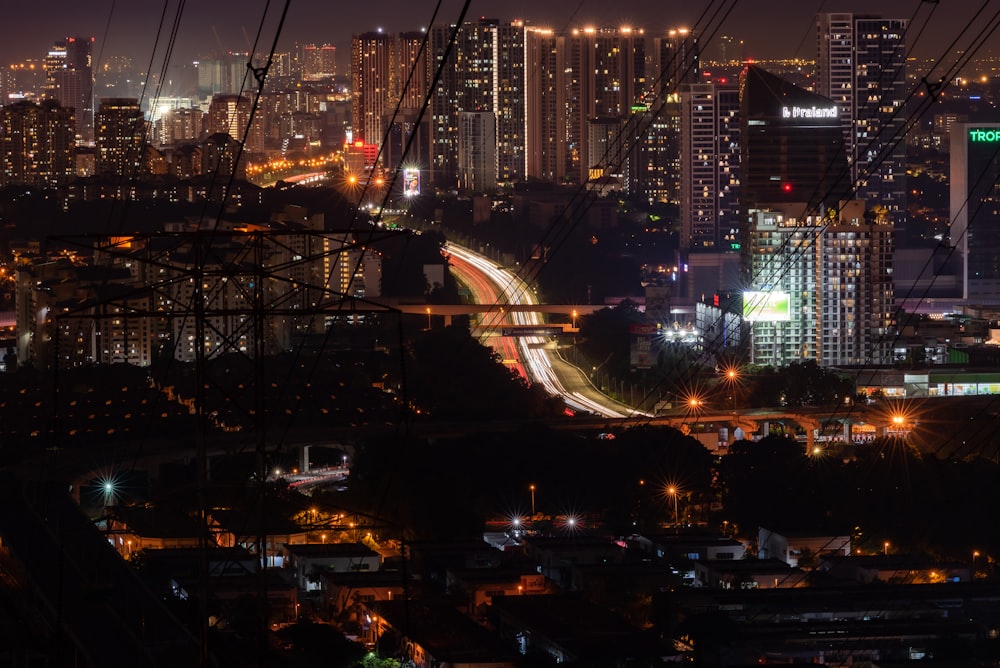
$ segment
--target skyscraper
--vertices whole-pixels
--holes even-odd
[[[92,46],[94,38],[70,37],[53,44],[44,60],[45,80],[45,98],[58,101],[63,106],[75,109],[76,134],[85,140],[93,138],[94,117],[93,94]]]
[[[380,31],[353,35],[351,43],[352,114],[353,140],[363,140],[366,144],[381,145],[385,132],[384,119],[387,112],[391,112],[396,102],[396,72],[393,67],[394,55],[394,41],[391,35]]]
[[[844,134],[851,179],[859,198],[867,200],[870,206],[882,207],[898,225],[905,217],[906,195],[905,175],[906,171],[904,131],[905,113],[903,107],[907,94],[905,71],[906,52],[905,43],[906,20],[845,13],[824,13],[817,16],[818,57],[818,92],[836,102]]]
[[[757,363],[778,366],[809,358],[825,365],[879,362],[891,341],[887,336],[894,300],[891,278],[892,228],[885,217],[866,215],[864,201],[850,199],[852,191],[837,105],[830,99],[801,89],[758,67],[750,66],[743,77],[741,94],[742,192],[745,228],[743,249],[745,292],[744,313],[752,323],[753,358]]]

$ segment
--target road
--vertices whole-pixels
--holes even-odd
[[[510,337],[499,335],[503,325],[545,325],[543,317],[540,313],[504,310],[503,305],[535,305],[539,303],[533,291],[516,274],[487,258],[461,246],[449,243],[444,249],[457,280],[467,287],[475,301],[482,304],[498,304],[497,308],[484,313],[479,323],[483,340],[500,354],[503,360],[525,378],[544,387],[550,394],[562,397],[567,406],[575,411],[589,413],[608,418],[623,418],[640,414],[630,407],[615,401],[597,390],[584,372],[562,360],[545,337],[529,336]]]

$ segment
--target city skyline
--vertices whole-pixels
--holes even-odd
[[[828,5],[782,7],[780,12],[760,0],[729,5],[701,3],[663,10],[652,10],[640,0],[623,0],[612,5],[585,0],[577,2],[559,2],[546,5],[517,1],[495,8],[473,2],[465,18],[470,21],[486,16],[504,21],[522,19],[534,25],[559,30],[583,26],[631,26],[643,29],[651,37],[673,27],[697,27],[701,13],[719,10],[713,25],[721,25],[714,36],[705,33],[707,56],[712,57],[715,37],[727,35],[744,42],[744,57],[758,60],[783,57],[815,58],[815,14],[824,11],[866,13],[914,20],[914,29],[920,28],[929,16],[933,16],[931,29],[921,31],[910,54],[919,57],[944,57],[944,51],[970,22],[978,28],[985,20],[972,21],[981,4],[972,0],[949,1],[946,12],[937,10],[937,5],[889,0],[875,4],[852,1]],[[155,53],[151,52],[162,14],[167,28],[173,21],[177,8],[170,5],[155,11],[147,5],[117,5],[109,0],[84,6],[65,0],[53,0],[43,15],[27,4],[6,9],[7,24],[19,27],[0,44],[0,61],[5,64],[29,58],[42,58],[54,41],[77,34],[96,38],[94,58],[98,61],[115,56],[133,57],[138,67],[149,61],[159,70],[168,32],[165,26]],[[298,0],[290,6],[279,44],[279,50],[289,51],[294,43],[333,43],[342,53],[338,66],[346,69],[351,34],[381,29],[390,32],[417,30],[430,26],[435,3],[405,4],[399,0],[388,0],[377,6],[338,6],[335,10],[319,0]],[[245,8],[231,2],[218,2],[186,10],[180,20],[171,66],[179,66],[208,53],[247,50],[257,32],[263,8]],[[271,6],[265,20],[257,51],[269,49],[282,8]],[[459,19],[461,2],[443,2],[434,24],[446,24]]]

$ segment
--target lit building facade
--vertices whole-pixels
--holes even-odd
[[[595,167],[605,172],[607,166],[588,164],[590,158],[588,125],[594,118],[629,118],[634,105],[643,98],[645,91],[645,41],[642,31],[624,27],[620,28],[588,28],[572,31],[567,44],[569,52],[566,65],[569,76],[567,81],[566,106],[570,162],[577,181],[585,182]]]
[[[97,152],[96,161],[96,173],[102,175],[113,175],[129,177],[138,172],[145,131],[145,122],[137,98],[102,98],[96,116],[95,136]]]
[[[981,304],[1000,304],[1000,123],[955,123],[951,130],[950,204],[951,216],[950,239],[952,247],[957,249],[961,258],[963,285],[962,295],[964,299]]]
[[[503,23],[493,19],[481,19],[477,22],[467,22],[458,28],[455,42],[450,51],[448,47],[453,30],[453,26],[432,26],[430,35],[431,71],[436,72],[447,54],[448,60],[441,71],[440,85],[435,88],[431,103],[431,179],[440,185],[455,186],[458,182],[458,161],[460,134],[459,117],[460,112],[492,112],[496,119],[496,146],[494,153],[498,183],[507,183],[522,180],[526,174],[525,65],[525,27],[519,22]]]
[[[891,344],[890,328],[894,301],[892,281],[893,229],[886,216],[866,216],[864,200],[850,200],[851,188],[838,107],[830,99],[803,90],[758,67],[749,66],[742,84],[741,100],[743,240],[744,315],[752,322],[752,358],[758,364],[782,366],[801,360],[814,360],[823,365],[868,364],[886,361]]]
[[[44,60],[45,82],[45,98],[58,101],[62,106],[74,108],[76,123],[75,132],[85,141],[93,138],[94,118],[92,52],[93,38],[77,37],[69,37],[54,44],[49,50]]]
[[[303,80],[318,80],[336,76],[336,47],[329,44],[318,45],[314,44],[308,44],[303,47]]]
[[[707,84],[682,84],[679,89],[680,111],[680,148],[681,176],[680,199],[681,231],[680,247],[683,251],[696,252],[703,251],[732,252],[739,251],[740,235],[740,159],[739,90],[734,86],[719,86]]]
[[[905,39],[907,20],[846,13],[824,13],[817,16],[817,37],[818,93],[832,99],[837,106],[843,131],[852,183],[856,189],[856,197],[867,201],[869,207],[881,207],[898,225],[904,221],[906,206],[906,148],[904,134],[906,118],[904,103],[909,93],[905,75],[906,52]]]
[[[217,95],[212,97],[205,123],[207,136],[219,133],[227,133],[232,139],[242,142],[246,136],[244,150],[257,154],[262,153],[264,149],[264,123],[262,114],[254,114],[251,125],[251,114],[253,110],[253,100],[248,96],[225,95]]]
[[[21,184],[48,187],[54,187],[66,184],[75,173],[74,149],[75,121],[74,110],[60,105],[53,101],[46,101],[41,104],[25,101],[0,107],[0,185]]]
[[[352,108],[353,139],[377,146],[381,145],[385,132],[384,119],[387,113],[391,114],[397,99],[396,71],[393,66],[394,56],[394,41],[391,35],[380,32],[369,32],[352,36],[351,46]]]

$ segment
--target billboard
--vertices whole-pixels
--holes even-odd
[[[781,291],[769,291],[765,292],[755,291],[744,291],[743,296],[743,318],[752,322],[786,322],[791,320],[790,313],[789,293]]]
[[[420,177],[419,170],[415,168],[405,168],[403,171],[403,195],[410,197],[420,195]]]

